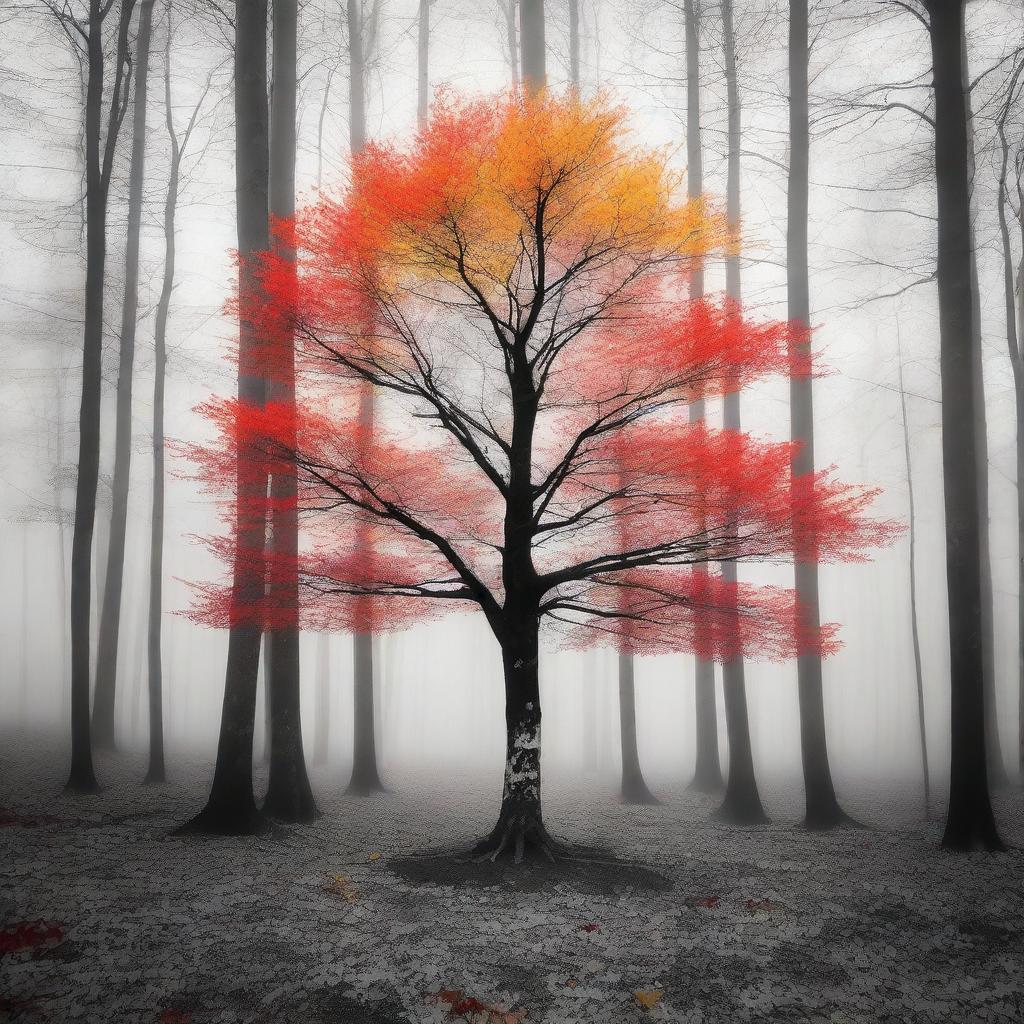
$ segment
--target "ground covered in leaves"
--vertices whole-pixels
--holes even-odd
[[[938,850],[939,825],[922,822],[914,793],[846,787],[846,807],[873,828],[819,835],[799,829],[800,793],[766,786],[772,826],[746,830],[710,823],[711,802],[679,789],[657,807],[620,807],[605,794],[549,785],[545,817],[559,838],[606,848],[578,862],[549,868],[461,864],[432,852],[466,847],[493,825],[497,795],[476,776],[438,781],[410,775],[390,778],[391,793],[370,799],[344,798],[337,770],[313,773],[324,818],[259,839],[170,839],[167,834],[201,805],[210,768],[174,764],[171,785],[143,788],[140,758],[100,759],[103,795],[85,799],[60,796],[66,761],[62,747],[4,737],[0,767],[0,1020],[204,1024],[216,1021],[316,1024],[320,1022],[521,1024],[531,1022],[811,1022],[1024,1021],[1024,793],[1019,788],[996,796],[1003,837],[1016,848],[1002,855],[956,856]]]

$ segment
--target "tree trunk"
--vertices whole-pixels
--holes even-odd
[[[935,103],[935,155],[938,219],[937,279],[939,302],[942,437],[947,579],[950,633],[951,700],[951,769],[949,809],[942,846],[960,850],[1001,848],[990,804],[986,762],[982,597],[977,459],[976,366],[973,352],[971,266],[972,251],[966,103],[963,84],[962,40],[964,0],[929,0]]]
[[[520,62],[520,51],[518,25],[518,0],[504,0],[502,5],[506,20],[507,50],[506,56],[509,68],[510,76],[514,87],[518,87],[520,80],[519,68]]]
[[[522,79],[528,93],[535,94],[546,88],[546,60],[544,0],[520,0],[520,38]]]
[[[789,116],[790,154],[787,229],[787,294],[789,319],[801,333],[793,347],[797,366],[804,361],[809,348],[810,315],[808,250],[809,146],[808,100],[808,67],[809,57],[807,0],[791,0],[789,28]],[[805,789],[805,827],[823,830],[851,822],[836,799],[828,755],[824,708],[821,657],[814,652],[798,657],[798,686],[802,761]],[[793,372],[790,383],[791,437],[799,445],[792,459],[792,482],[809,479],[814,470],[814,427],[812,378]],[[815,552],[797,551],[794,556],[796,592],[806,627],[815,636],[820,626],[818,570]]]
[[[493,860],[510,852],[517,864],[527,856],[543,855],[552,860],[558,848],[543,824],[541,798],[541,718],[537,619],[523,615],[506,634],[502,649],[502,658],[505,687],[506,751],[501,808],[492,832],[473,849],[474,855]]]
[[[114,468],[112,486],[112,509],[97,657],[92,726],[94,744],[112,750],[115,745],[115,696],[129,490],[132,437],[132,403],[135,347],[138,313],[139,257],[144,181],[149,57],[154,0],[140,0],[136,45],[132,148],[130,162],[125,260],[125,279],[121,322],[116,412]]]
[[[102,27],[105,14],[101,0],[89,0],[85,129],[86,163],[86,271],[81,404],[79,418],[79,451],[71,566],[71,646],[72,744],[70,773],[65,789],[80,793],[96,793],[99,789],[93,768],[90,721],[90,655],[92,564],[92,548],[99,469],[104,285],[106,254],[106,213],[110,178],[120,123],[119,111],[125,79],[124,70],[128,52],[128,29],[135,0],[124,0],[120,3],[115,75],[106,138],[101,159],[101,126],[104,90],[104,61]]]
[[[270,487],[273,555],[276,563],[269,586],[271,608],[286,621],[272,630],[269,683],[271,716],[269,781],[262,811],[270,817],[292,823],[313,821],[318,815],[305,764],[301,724],[299,631],[297,478],[293,464],[273,474]],[[269,211],[274,218],[288,223],[295,217],[295,200],[297,52],[297,0],[273,0],[273,84],[270,117]],[[289,448],[296,445],[295,370],[294,339],[291,328],[282,328],[273,339],[274,353],[267,397],[276,404],[289,432]],[[280,238],[270,240],[279,259],[295,273],[295,251]]]
[[[250,261],[253,256],[268,249],[268,203],[269,121],[267,99],[267,0],[249,0],[235,8],[235,32],[236,210],[240,261],[239,278],[240,301],[238,395],[241,403],[259,407],[265,402],[265,387],[258,352],[260,343],[246,308],[257,299],[258,284]],[[252,774],[253,740],[261,630],[260,622],[243,613],[229,631],[225,687],[216,766],[212,788],[205,808],[181,831],[223,834],[252,834],[267,829],[266,820],[255,805]],[[267,483],[263,460],[257,452],[240,445],[236,467],[235,544],[232,602],[237,613],[260,605],[264,596],[263,568],[259,556],[265,544]]]
[[[618,657],[622,775],[620,795],[622,803],[635,804],[655,804],[659,802],[649,789],[643,776],[638,754],[638,743],[636,726],[634,660],[631,654],[620,652]]]
[[[314,739],[313,763],[318,766],[326,764],[328,760],[330,725],[330,682],[331,672],[330,649],[330,635],[323,632],[318,638],[317,693],[318,697],[317,702]]]
[[[433,0],[419,0],[417,62],[417,123],[419,130],[425,128],[428,120],[429,100],[429,51],[430,29],[430,8]]]
[[[696,757],[695,772],[689,788],[699,792],[714,793],[722,789],[722,779],[718,744],[714,663],[698,656],[695,662],[695,723]],[[703,190],[702,148],[700,116],[700,22],[695,0],[685,0],[684,13],[686,44],[687,116],[686,128],[688,197],[698,198]],[[696,261],[690,271],[690,299],[701,299],[704,294],[704,274],[702,262]],[[704,418],[704,403],[701,399],[690,407],[690,422],[696,422]]]
[[[911,630],[915,669],[920,751],[922,768],[924,808],[926,820],[930,818],[930,776],[928,758],[923,673],[918,621],[916,582],[916,519],[909,428],[904,387],[902,354],[897,339],[898,376],[908,499],[909,564],[908,568],[910,597]]]
[[[378,771],[375,739],[373,638],[371,632],[357,632],[353,638],[354,673],[353,684],[354,718],[352,775],[347,792],[353,795],[362,796],[385,790]],[[347,0],[347,12],[350,54],[350,147],[353,157],[360,152],[366,141],[365,72],[362,25],[358,0]],[[373,424],[374,398],[372,386],[363,381],[360,385],[359,410],[360,422]],[[356,542],[366,546],[371,543],[370,535],[362,533]]]
[[[985,692],[987,757],[990,786],[1006,786],[1009,781],[1002,757],[997,708],[994,605],[990,544],[990,516],[987,419],[984,387],[983,344],[981,318],[981,297],[978,273],[976,233],[972,201],[971,239],[972,347],[975,373],[974,377],[978,476],[979,528],[979,559],[981,577],[983,668]],[[967,126],[968,172],[972,198],[976,167],[975,142],[966,39],[963,35],[961,41]]]
[[[721,820],[737,824],[762,824],[768,820],[761,803],[753,763],[745,685],[745,666],[743,656],[739,655],[723,664],[723,693],[729,748],[729,760],[725,796],[715,815]],[[723,50],[727,91],[727,215],[731,229],[738,233],[740,228],[741,200],[741,109],[736,68],[735,38],[732,0],[722,0]],[[733,251],[726,260],[726,298],[738,309],[741,299],[741,269],[739,254]],[[730,392],[723,397],[723,427],[739,432],[741,428],[741,401],[739,392]],[[722,564],[722,577],[733,584],[737,578],[737,567],[733,561]],[[738,619],[734,629],[738,633]]]

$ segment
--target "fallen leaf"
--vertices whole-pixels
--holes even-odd
[[[329,875],[330,881],[323,887],[325,892],[340,896],[348,902],[355,902],[357,895],[355,890],[351,885],[350,880],[342,874]]]
[[[376,861],[381,859],[382,855],[379,851],[372,851],[368,856],[369,861]]]
[[[601,927],[596,923],[590,922],[584,924],[580,926],[580,930],[587,933],[593,933],[599,931]]]
[[[747,899],[745,903],[746,909],[750,912],[757,912],[759,911],[770,912],[773,908],[771,901],[766,899],[762,900]]]
[[[158,1024],[191,1024],[192,1018],[192,1014],[184,1011],[172,1010],[168,1010],[161,1012],[158,1018]]]
[[[662,999],[665,993],[661,990],[656,989],[652,990],[638,990],[634,992],[634,997],[637,1002],[646,1009],[653,1009]]]
[[[720,896],[710,896],[697,901],[696,905],[708,909],[714,909],[718,907],[720,903]]]
[[[574,978],[570,978],[565,981],[565,986],[571,989],[575,989],[578,985],[578,981]]]

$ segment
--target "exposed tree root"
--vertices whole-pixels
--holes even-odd
[[[568,850],[548,833],[537,811],[526,810],[516,813],[502,813],[490,835],[475,846],[470,853],[471,858],[478,862],[488,861],[495,862],[501,857],[511,855],[514,863],[547,861],[551,864],[569,857]]]

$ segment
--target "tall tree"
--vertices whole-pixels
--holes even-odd
[[[938,227],[937,279],[939,306],[943,483],[946,530],[946,559],[950,638],[951,704],[951,754],[950,795],[943,846],[960,850],[1001,848],[989,797],[986,757],[982,593],[978,488],[977,387],[973,337],[974,296],[971,282],[972,240],[967,106],[964,87],[963,44],[965,0],[924,0],[931,48],[935,112],[935,157]]]
[[[268,824],[256,805],[253,787],[253,736],[264,595],[267,474],[264,458],[254,446],[242,444],[233,453],[232,471],[235,491],[230,626],[225,683],[216,766],[211,790],[204,810],[182,827],[182,831],[222,834],[252,834],[266,830]],[[264,362],[259,326],[260,291],[258,261],[268,250],[269,115],[267,93],[267,0],[249,0],[236,6],[234,24],[235,178],[239,271],[238,399],[248,407],[261,409],[265,402]]]
[[[788,317],[796,333],[792,346],[794,367],[801,365],[810,355],[810,315],[808,229],[809,179],[809,91],[808,87],[809,41],[807,0],[789,0],[789,132],[790,154],[788,177],[786,268]],[[802,762],[805,790],[805,825],[812,829],[827,829],[852,822],[839,805],[835,792],[828,757],[821,658],[814,652],[806,652],[798,660],[798,687]],[[797,445],[791,462],[795,499],[801,482],[810,479],[815,467],[813,393],[811,377],[793,372],[790,387],[791,435]],[[812,549],[796,551],[794,560],[796,589],[809,629],[816,629],[820,624],[818,566]]]
[[[723,820],[738,824],[759,824],[768,821],[760,797],[753,763],[745,682],[745,663],[741,652],[723,662],[723,693],[729,752],[726,790],[716,815]],[[724,68],[727,92],[727,216],[731,230],[738,235],[741,221],[741,103],[738,84],[733,0],[721,0]],[[734,250],[729,253],[726,262],[726,297],[739,313],[742,298],[740,254]],[[733,388],[723,395],[723,427],[728,430],[741,431],[741,393]],[[737,581],[737,564],[729,562],[722,565],[722,577],[731,584]]]
[[[695,718],[696,762],[691,787],[700,792],[717,792],[723,787],[718,742],[714,663],[698,655],[695,664]],[[699,197],[703,190],[703,159],[701,134],[700,71],[700,18],[697,0],[684,0],[684,17],[687,95],[686,139],[687,157],[687,191],[692,200]],[[700,299],[704,293],[704,275],[702,263],[694,261],[690,274],[690,299]],[[698,422],[705,414],[704,401],[701,396],[690,408],[691,419]]]
[[[125,260],[125,278],[120,329],[111,520],[97,656],[92,728],[94,743],[111,749],[115,743],[114,720],[118,647],[125,552],[132,438],[132,404],[135,346],[138,316],[139,258],[145,166],[149,57],[152,28],[153,0],[138,0],[139,16],[136,44],[132,147],[130,161]]]
[[[430,10],[433,0],[419,0],[417,31],[417,126],[422,129],[427,123],[429,104],[429,64],[430,42]]]
[[[90,641],[93,537],[99,469],[103,308],[106,259],[106,219],[109,191],[119,131],[127,109],[130,76],[129,31],[135,0],[122,0],[118,5],[114,78],[109,91],[105,137],[103,133],[105,85],[104,23],[112,4],[89,0],[86,22],[75,19],[65,7],[50,7],[72,41],[83,48],[86,73],[85,134],[86,172],[86,272],[81,403],[79,417],[79,452],[72,547],[71,582],[71,652],[72,746],[68,791],[95,793],[99,788],[93,768],[90,721]]]
[[[547,85],[544,0],[519,0],[520,20],[521,75],[527,90],[534,93],[544,89]]]
[[[284,567],[272,575],[268,599],[278,618],[266,635],[271,639],[268,677],[271,719],[269,781],[263,811],[271,817],[288,822],[311,822],[318,814],[306,769],[301,728],[297,558],[298,550],[298,519],[296,505],[296,477],[294,467],[278,463],[270,482],[271,557]],[[269,211],[275,222],[290,222],[295,214],[297,47],[298,0],[273,0],[273,69],[270,114]],[[267,396],[278,416],[295,430],[295,364],[293,332],[288,324],[278,324],[271,339]],[[292,242],[278,231],[272,237],[273,257],[279,273],[295,275],[295,254]]]
[[[316,711],[313,756],[314,765],[320,766],[326,764],[328,760],[330,713],[331,709],[330,686],[331,675],[330,636],[326,631],[319,634],[317,645],[317,693],[318,697]]]
[[[569,30],[569,72],[570,84],[572,88],[578,90],[580,86],[580,56],[581,50],[580,27],[580,0],[568,0]]]
[[[353,765],[348,790],[350,794],[362,796],[385,790],[379,772],[376,746],[374,659],[373,632],[361,628],[353,637],[354,673]],[[366,142],[366,36],[361,0],[347,0],[347,22],[350,57],[349,94],[350,108],[350,149],[353,159],[362,152]],[[360,383],[358,402],[360,423],[372,434],[374,417],[374,397],[372,381],[365,380]],[[358,542],[361,548],[370,549],[373,538],[365,530]]]
[[[538,671],[541,622],[546,621],[574,646],[603,642],[633,653],[688,649],[724,660],[738,650],[783,658],[807,647],[832,649],[832,629],[810,635],[800,627],[792,595],[776,588],[732,587],[716,575],[686,567],[741,558],[777,558],[809,531],[817,535],[819,557],[849,557],[890,534],[891,527],[865,516],[872,495],[819,475],[791,501],[789,447],[650,413],[682,409],[695,399],[789,367],[786,324],[754,324],[705,300],[687,301],[675,267],[728,243],[726,220],[704,204],[675,199],[665,153],[639,153],[625,135],[622,112],[606,104],[514,95],[499,103],[487,100],[435,110],[425,141],[406,154],[377,148],[355,162],[351,187],[341,202],[323,200],[300,229],[301,269],[297,293],[289,276],[267,279],[268,315],[291,318],[310,358],[295,449],[278,416],[230,401],[209,404],[220,437],[193,451],[214,481],[225,479],[235,449],[253,446],[300,469],[299,503],[309,512],[311,545],[301,567],[310,618],[320,628],[358,624],[370,599],[376,623],[395,629],[438,608],[478,607],[500,646],[505,680],[505,775],[499,819],[477,855],[555,855],[541,810],[541,700]],[[352,395],[353,376],[403,398],[392,407],[411,424],[428,416],[439,428],[413,446],[409,429],[373,431],[335,399]],[[203,615],[210,622],[230,621],[232,594],[212,595]],[[370,522],[388,555],[386,561],[352,543]],[[622,542],[622,517],[641,546]],[[365,318],[373,315],[373,345],[366,344]],[[738,607],[744,628],[730,631]]]

